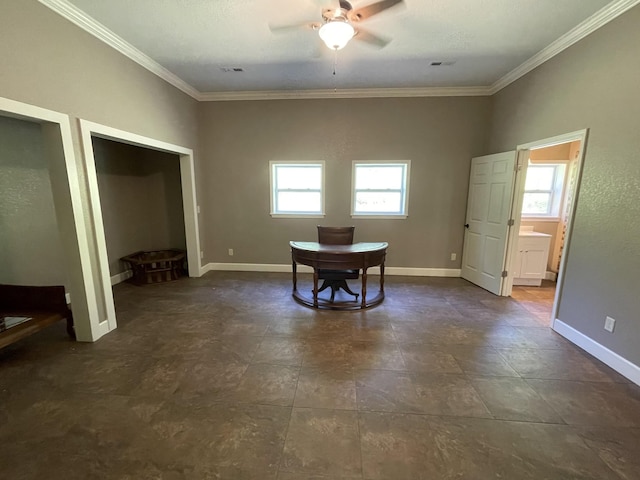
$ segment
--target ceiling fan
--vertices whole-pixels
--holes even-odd
[[[340,0],[335,7],[324,8],[321,13],[322,21],[311,21],[279,26],[270,25],[271,32],[279,33],[301,28],[309,28],[318,31],[320,37],[329,49],[336,50],[343,49],[352,38],[365,42],[378,48],[384,48],[391,40],[371,33],[361,28],[360,23],[384,11],[402,3],[404,0],[381,0],[369,5],[354,9],[350,2],[345,0]]]

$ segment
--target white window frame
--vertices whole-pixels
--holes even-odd
[[[270,215],[274,218],[324,218],[325,214],[325,161],[269,161],[270,191]],[[320,190],[312,189],[305,189],[295,190],[291,189],[283,190],[277,190],[275,170],[281,166],[311,166],[320,167],[321,173],[321,186]],[[321,208],[320,212],[297,212],[277,211],[277,193],[280,191],[289,191],[312,192],[319,191],[321,199]]]
[[[527,168],[527,174],[530,168],[543,167],[554,167],[554,176],[551,190],[524,190],[524,194],[531,193],[545,193],[550,195],[549,212],[545,214],[522,213],[522,218],[526,220],[551,221],[559,221],[560,219],[564,194],[564,186],[568,169],[566,161],[547,161],[543,162],[530,162]],[[561,168],[562,166],[562,174],[560,172]]]
[[[411,160],[395,160],[391,161],[352,161],[352,168],[351,203],[351,218],[384,219],[406,219],[408,216],[408,202],[409,196],[410,174]],[[373,212],[369,213],[363,212],[356,212],[356,206],[355,202],[356,198],[356,169],[360,166],[385,166],[383,165],[394,166],[403,165],[405,173],[403,187],[399,190],[402,197],[401,202],[402,206],[402,210],[396,213],[382,212]],[[399,191],[396,189],[390,189],[386,190],[379,190],[380,192],[387,191]],[[357,191],[376,191],[378,190],[359,190]]]

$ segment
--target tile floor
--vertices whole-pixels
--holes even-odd
[[[63,322],[0,352],[0,479],[276,479],[280,480],[525,479],[640,479],[640,389],[547,328],[550,305],[548,289],[517,288],[512,299],[498,298],[460,279],[387,277],[385,303],[365,312],[314,311],[292,302],[289,274],[211,272],[204,277],[145,287],[120,284],[114,288],[119,328],[94,344],[73,343],[66,338]]]

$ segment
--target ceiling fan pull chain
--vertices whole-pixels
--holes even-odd
[[[333,71],[334,91],[334,93],[337,93],[337,76],[336,78],[337,63],[338,51],[336,48],[334,51]]]

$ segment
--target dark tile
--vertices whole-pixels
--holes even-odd
[[[491,417],[490,413],[470,381],[464,375],[438,374],[413,374],[412,378],[417,392],[419,403],[424,413],[436,415],[447,415],[477,417]]]
[[[438,348],[431,345],[415,344],[403,344],[400,347],[407,371],[427,373],[463,373],[454,356],[441,348]]]
[[[287,406],[292,406],[299,374],[299,367],[261,364],[255,364],[249,366],[243,375],[236,389],[229,393],[228,400],[237,402]]]
[[[444,478],[440,460],[437,453],[437,446],[431,434],[427,416],[385,413],[360,412],[359,417],[359,424],[361,439],[363,476],[367,479],[404,480],[439,478]]]
[[[527,479],[618,480],[617,475],[607,467],[569,426],[531,423],[513,422],[471,418],[429,417],[429,436],[434,451],[429,453],[435,458],[431,467],[436,473],[431,478],[471,478],[480,480],[500,478],[513,479]]]
[[[562,419],[548,403],[523,379],[506,377],[471,377],[471,382],[492,415],[497,419],[521,421],[551,423],[564,423]]]
[[[252,363],[262,363],[282,365],[290,365],[297,366],[301,365],[306,346],[305,342],[297,339],[291,339],[284,337],[263,337],[262,342],[255,353],[252,359]]]
[[[631,427],[640,427],[640,388],[634,385],[610,383],[574,382],[551,380],[531,380],[526,380],[560,415],[566,423],[573,425],[593,425]]]
[[[196,466],[203,469],[225,472],[223,478],[234,478],[233,473],[243,473],[237,478],[260,478],[256,475],[261,469],[266,477],[275,476],[281,456],[290,415],[290,408],[262,405],[244,405],[218,404],[212,407],[186,409],[176,405],[169,405],[154,414],[150,420],[153,429],[161,440],[175,446],[170,456],[181,464]],[[214,476],[201,478],[218,478]]]
[[[408,373],[396,372],[384,370],[358,370],[356,374],[357,405],[359,410],[412,413],[422,413],[423,409],[412,380]]]
[[[386,301],[376,308],[353,312],[318,311],[298,305],[291,297],[291,275],[265,272],[210,272],[202,277],[140,287],[122,283],[114,287],[119,328],[91,345],[69,341],[62,322],[0,351],[0,437],[2,478],[95,479],[349,480],[456,479],[637,479],[639,388],[548,329],[554,286],[515,288],[512,299],[496,297],[460,278],[388,276]]]
[[[513,369],[496,349],[485,347],[449,347],[445,350],[452,355],[464,373],[477,375],[498,376],[518,377],[518,373]]]
[[[612,427],[583,427],[576,430],[578,435],[597,453],[601,460],[605,462],[622,480],[632,480],[640,478],[640,429],[636,428]]]
[[[356,369],[375,369],[398,370],[405,370],[406,368],[404,360],[398,347],[394,344],[379,344],[371,342],[353,342],[352,346],[353,364]]]
[[[360,445],[357,415],[356,411],[294,408],[292,412],[284,450],[283,460],[280,469],[281,473],[314,474],[329,476],[356,476],[361,475]]]
[[[581,354],[572,346],[565,349],[499,349],[500,354],[506,359],[510,366],[516,370],[519,375],[525,378],[540,379],[573,380],[599,382],[613,382],[614,378],[609,371],[605,369],[593,359]]]
[[[294,407],[301,407],[356,410],[356,387],[355,382],[351,374],[337,375],[328,376],[320,372],[308,373],[302,372],[299,377],[294,402]]]

